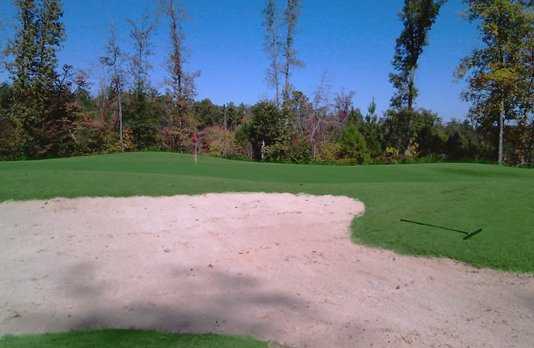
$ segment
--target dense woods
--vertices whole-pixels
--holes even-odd
[[[428,36],[445,0],[405,0],[400,12],[403,29],[396,40],[390,81],[395,89],[389,110],[379,115],[373,99],[365,111],[354,107],[355,92],[343,90],[334,92],[324,80],[312,95],[305,95],[292,81],[294,70],[304,65],[295,48],[303,0],[276,1],[266,0],[264,12],[258,14],[258,26],[263,24],[265,53],[269,60],[265,78],[273,93],[271,99],[258,101],[255,105],[233,104],[216,105],[208,99],[197,100],[195,81],[201,72],[185,70],[187,40],[183,27],[186,15],[178,0],[162,0],[157,18],[168,25],[171,51],[157,53],[167,55],[167,88],[161,92],[150,85],[152,41],[156,28],[154,15],[146,15],[127,21],[132,50],[127,52],[117,38],[117,28],[110,25],[108,41],[102,43],[105,55],[93,58],[106,70],[105,84],[95,91],[91,88],[93,77],[71,65],[59,66],[57,55],[65,36],[61,0],[13,0],[18,12],[16,34],[5,45],[4,65],[11,78],[0,84],[0,160],[33,159],[124,151],[158,150],[191,153],[197,146],[201,153],[229,158],[306,163],[358,164],[421,161],[497,161],[514,165],[532,165],[534,161],[534,14],[530,1],[510,0],[468,0],[464,2],[468,19],[478,26],[481,36],[480,48],[458,63],[457,77],[469,82],[463,97],[471,106],[467,119],[443,122],[440,116],[416,103],[418,93],[415,81],[420,55],[429,43]]]

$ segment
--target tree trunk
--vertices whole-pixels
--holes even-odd
[[[503,165],[504,155],[504,104],[504,100],[501,101],[501,106],[499,116],[499,138],[498,161],[499,165]]]
[[[122,103],[121,92],[119,89],[118,98],[118,106],[119,126],[119,132],[121,148],[121,151],[124,151],[123,132],[123,122],[122,107]]]
[[[407,102],[409,111],[413,111],[413,105],[415,97],[414,93],[415,91],[415,66],[410,69],[408,80],[409,78],[408,85],[408,98]]]
[[[284,74],[285,80],[284,84],[283,99],[284,102],[287,102],[289,99],[290,81],[289,82],[290,76],[289,78],[290,72],[290,66],[288,61],[285,63]],[[286,57],[286,60],[290,60],[289,59],[289,57]]]

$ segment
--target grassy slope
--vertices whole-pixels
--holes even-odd
[[[0,348],[31,348],[35,347],[46,348],[139,348],[170,348],[168,347],[178,348],[267,348],[267,344],[255,340],[250,338],[244,338],[209,335],[180,335],[141,331],[117,330],[108,330],[104,331],[94,331],[58,334],[35,335],[14,337],[8,336],[0,339]]]
[[[124,154],[41,161],[0,163],[0,200],[20,200],[58,197],[98,196],[165,195],[233,191],[302,192],[316,194],[350,195],[361,200],[367,205],[367,213],[353,224],[353,239],[359,242],[392,249],[402,253],[421,255],[445,256],[477,265],[513,271],[534,272],[534,170],[475,164],[436,164],[346,167],[263,164],[204,158],[195,167],[189,156],[164,153],[131,153]],[[468,241],[463,241],[461,235],[422,226],[399,223],[401,217],[470,231],[482,226],[485,232]]]

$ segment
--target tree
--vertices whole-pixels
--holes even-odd
[[[291,77],[292,69],[294,67],[302,66],[303,63],[297,58],[297,54],[294,46],[296,27],[297,26],[300,8],[300,0],[287,0],[287,6],[284,14],[284,18],[286,30],[286,34],[283,49],[284,63],[283,65],[284,83],[283,97],[285,102],[290,98],[292,86],[290,81]]]
[[[57,55],[57,51],[64,39],[65,33],[64,26],[61,21],[63,13],[60,0],[43,0],[41,7],[40,15],[38,19],[37,24],[39,30],[38,41],[38,65],[36,80],[40,87],[51,89],[57,80],[58,76],[55,70],[58,64]]]
[[[10,40],[6,48],[6,56],[11,59],[5,62],[7,69],[10,74],[12,82],[12,88],[10,92],[10,97],[12,104],[9,109],[5,110],[2,125],[2,138],[7,139],[23,132],[25,123],[28,124],[32,114],[34,114],[37,108],[33,104],[32,91],[32,82],[36,71],[37,59],[37,40],[38,30],[37,25],[38,9],[34,0],[18,0],[14,3],[18,11],[17,14],[18,24],[14,40]],[[19,139],[17,149],[2,143],[2,149],[0,149],[3,158],[9,158],[9,153],[21,153],[23,146],[30,141],[25,135],[23,139]],[[9,142],[14,143],[10,138]]]
[[[185,37],[182,26],[182,22],[185,17],[185,11],[181,8],[177,7],[174,0],[167,0],[166,13],[169,19],[171,44],[172,48],[169,58],[169,79],[168,83],[173,101],[177,109],[178,117],[182,118],[192,102],[196,94],[195,81],[199,74],[198,72],[190,74],[185,71],[184,65],[185,61],[184,48],[184,41]]]
[[[370,162],[370,156],[365,139],[358,129],[357,124],[353,120],[349,120],[348,124],[344,129],[339,142],[341,146],[341,155],[345,158],[352,160],[359,164],[364,164]]]
[[[278,19],[275,0],[267,0],[265,8],[263,12],[264,17],[265,39],[264,47],[270,61],[269,67],[267,71],[267,80],[270,86],[274,87],[275,91],[275,104],[279,106],[280,100],[280,75],[281,69],[279,60],[280,58],[280,41]]]
[[[130,57],[130,71],[132,75],[134,91],[137,93],[145,93],[149,87],[148,82],[148,73],[152,67],[149,61],[149,57],[152,55],[151,44],[151,39],[154,29],[154,25],[151,21],[149,15],[144,15],[138,21],[130,19],[127,21],[130,25],[130,38],[132,39],[133,47],[133,52]]]
[[[341,90],[335,97],[334,102],[334,106],[336,114],[337,119],[341,124],[345,124],[348,120],[350,114],[353,109],[353,100],[356,94],[354,91],[350,91]]]
[[[312,111],[308,123],[308,129],[309,139],[312,149],[312,158],[316,159],[318,152],[318,146],[320,141],[321,131],[323,130],[325,122],[324,122],[328,115],[330,110],[330,91],[331,87],[328,78],[327,74],[323,74],[319,84],[314,93],[312,107]]]
[[[115,27],[111,25],[110,34],[106,47],[106,55],[100,58],[100,62],[108,69],[111,76],[110,81],[110,88],[112,92],[116,97],[117,113],[119,124],[119,137],[122,151],[124,148],[123,124],[122,99],[123,90],[125,83],[125,79],[123,67],[123,53],[117,41]]]
[[[393,61],[393,65],[396,72],[390,75],[390,81],[397,90],[391,101],[391,105],[398,109],[406,108],[413,111],[413,106],[418,93],[415,84],[415,73],[418,66],[419,59],[427,42],[428,33],[435,21],[442,5],[447,0],[405,0],[404,6],[400,16],[403,23],[403,30],[396,42],[395,53]]]
[[[498,161],[501,165],[504,160],[504,134],[507,120],[520,120],[532,114],[533,77],[534,73],[532,63],[533,41],[533,16],[532,12],[524,1],[511,0],[467,0],[469,20],[478,22],[484,47],[474,50],[471,55],[463,59],[457,71],[457,76],[461,78],[467,78],[469,85],[467,90],[463,95],[466,100],[471,102],[470,116],[479,125],[490,132],[496,123],[498,130]]]
[[[21,149],[23,138],[22,130],[19,123],[17,122],[18,120],[10,115],[10,110],[13,97],[13,88],[6,83],[1,83],[0,86],[0,160],[15,160],[20,158],[22,154]]]
[[[15,107],[21,108],[29,95],[30,87],[36,72],[37,64],[37,41],[38,31],[37,22],[38,10],[34,0],[17,0],[15,4],[18,10],[18,25],[16,35],[14,40],[8,43],[7,54],[13,57],[12,61],[7,65],[13,81]],[[23,117],[22,110],[16,110],[22,119]]]
[[[252,146],[254,159],[264,159],[266,146],[267,147],[271,146],[279,142],[284,133],[285,121],[285,117],[276,105],[270,102],[263,101],[258,103],[252,107],[252,118],[246,126],[245,131]]]
[[[130,27],[130,35],[133,45],[133,51],[130,57],[130,71],[132,76],[133,82],[132,90],[129,96],[127,107],[128,125],[132,130],[135,144],[140,148],[148,148],[156,146],[158,142],[160,115],[155,101],[158,92],[150,87],[149,78],[149,72],[152,67],[149,61],[150,56],[152,55],[151,42],[153,32],[155,27],[148,15],[144,15],[138,20],[128,20]]]
[[[57,52],[64,38],[64,27],[62,21],[63,12],[59,0],[44,0],[40,2],[29,0],[17,0],[15,4],[18,10],[19,24],[16,37],[9,45],[8,52],[13,59],[8,68],[12,76],[14,91],[11,112],[12,117],[17,119],[25,134],[24,149],[25,154],[30,157],[46,157],[54,155],[65,155],[72,153],[76,140],[72,132],[73,125],[76,114],[71,109],[71,104],[73,97],[71,90],[72,66],[64,66],[61,75],[56,70],[58,64]]]
[[[374,97],[369,105],[366,116],[364,118],[359,128],[360,132],[364,137],[366,141],[368,149],[370,153],[373,157],[379,157],[383,152],[383,133],[382,124],[379,119],[376,113],[377,106]]]
[[[6,67],[5,59],[7,46],[6,48],[6,39],[0,39],[0,73],[3,73]],[[0,36],[3,38],[7,38],[7,36],[4,32],[6,26],[3,18],[0,18]]]

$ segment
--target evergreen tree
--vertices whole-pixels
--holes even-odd
[[[396,42],[395,53],[393,61],[393,65],[396,72],[390,75],[390,80],[397,91],[391,101],[391,105],[398,109],[406,108],[412,110],[418,93],[415,84],[415,73],[418,66],[419,59],[427,42],[428,33],[431,27],[434,23],[445,0],[405,0],[404,6],[400,16],[403,23],[403,30]]]

